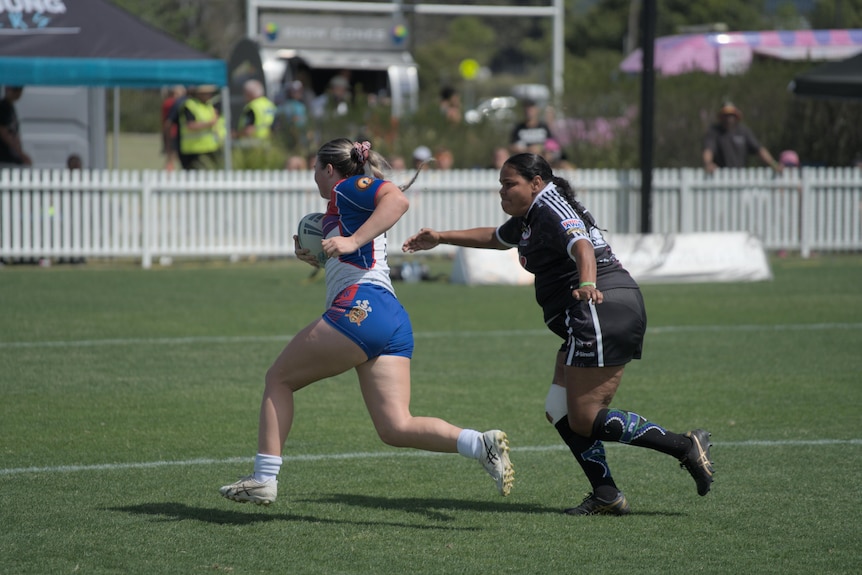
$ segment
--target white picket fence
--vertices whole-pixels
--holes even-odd
[[[295,226],[303,214],[325,210],[325,201],[320,198],[310,172],[271,171],[198,172],[21,170],[0,170],[0,258],[139,258],[145,268],[160,257],[214,258],[256,256],[293,256]],[[776,176],[768,169],[755,168],[739,170],[722,170],[711,176],[698,169],[663,169],[653,171],[651,231],[662,234],[745,230],[759,237],[767,250],[797,250],[807,257],[812,251],[862,251],[862,170],[855,168],[803,168]],[[421,227],[449,229],[499,225],[507,218],[499,206],[497,171],[490,170],[425,171],[408,192],[412,208],[389,233],[390,250],[399,253],[401,242]],[[580,170],[559,173],[573,184],[581,201],[611,233],[639,233],[641,224],[640,172],[636,170]],[[412,173],[392,174],[394,182],[407,181]]]

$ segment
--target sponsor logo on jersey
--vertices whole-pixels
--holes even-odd
[[[370,314],[372,310],[368,300],[357,300],[352,308],[346,314],[350,322],[360,326],[362,321],[364,321]]]
[[[529,226],[525,226],[522,228],[521,239],[523,241],[529,240],[531,236],[531,227]]]
[[[365,190],[373,183],[374,179],[368,176],[359,178],[356,182],[356,188],[359,190]]]
[[[566,219],[560,222],[567,235],[586,235],[586,229],[585,225],[581,219],[577,218]]]

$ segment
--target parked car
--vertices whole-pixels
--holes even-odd
[[[514,120],[516,115],[517,98],[509,96],[497,96],[482,101],[473,109],[466,111],[464,116],[467,123],[476,124],[486,120],[498,122],[509,122]]]

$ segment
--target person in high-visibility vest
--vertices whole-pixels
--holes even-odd
[[[245,82],[243,87],[244,97],[246,103],[238,121],[238,127],[235,135],[244,145],[261,145],[269,142],[276,113],[276,107],[273,102],[266,97],[262,83],[254,78]]]
[[[183,169],[201,169],[214,167],[218,159],[218,152],[221,145],[217,130],[219,121],[219,114],[211,102],[218,89],[215,85],[203,85],[190,88],[188,92],[188,96],[179,115],[179,157]]]

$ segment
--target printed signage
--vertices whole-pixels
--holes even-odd
[[[351,15],[300,15],[268,12],[262,12],[258,20],[259,40],[261,47],[301,49],[341,49],[353,51],[403,49],[407,31],[406,26],[390,17],[374,17]]]

